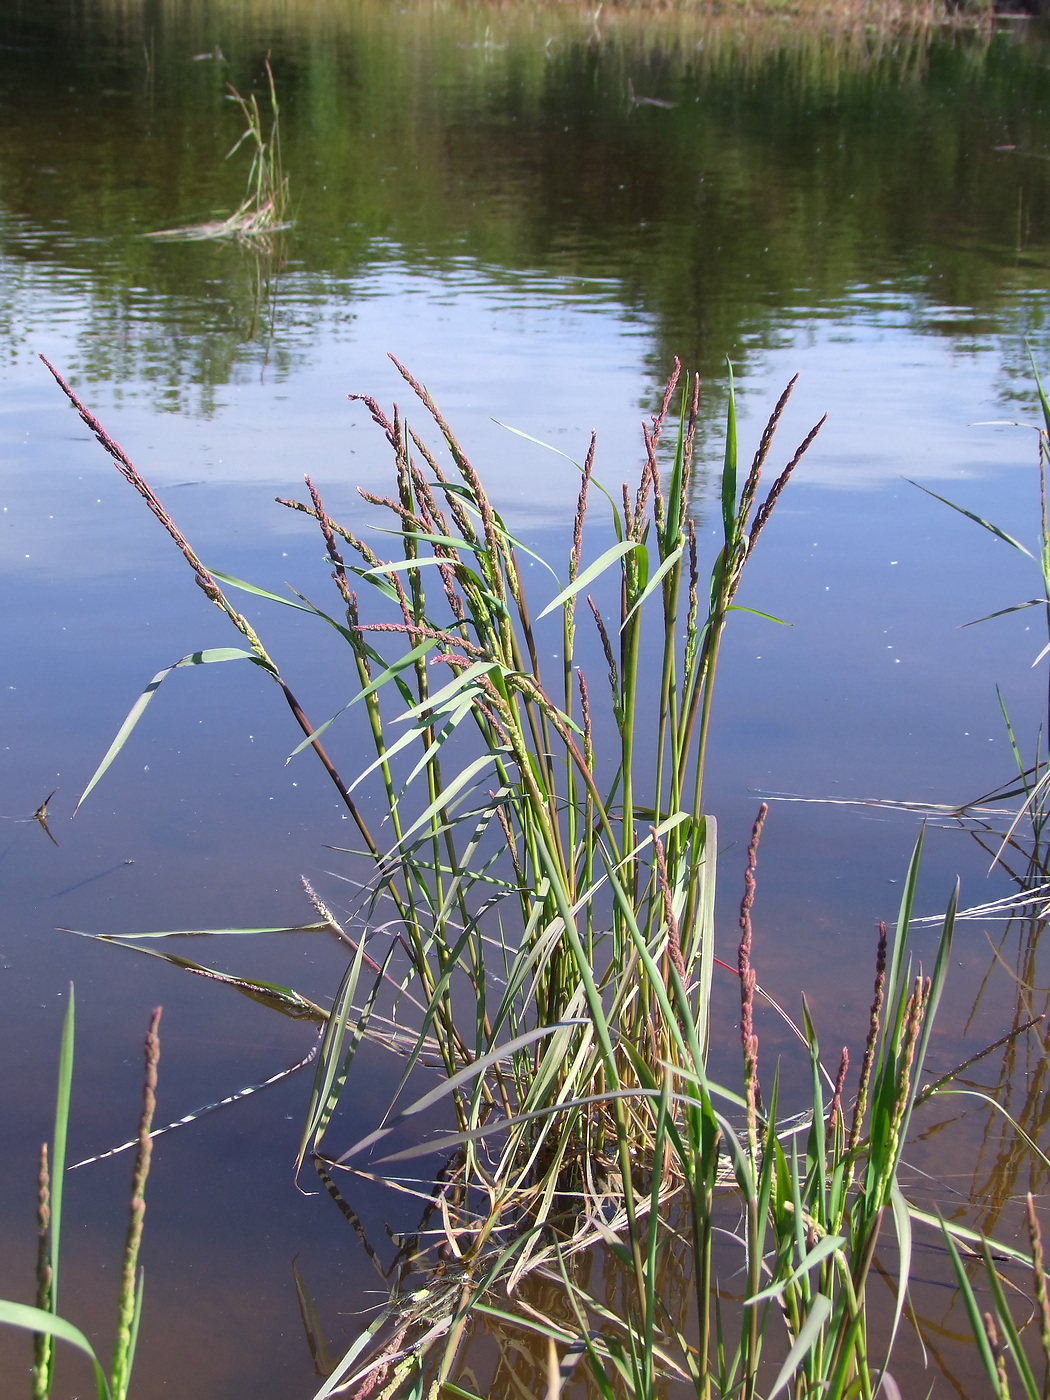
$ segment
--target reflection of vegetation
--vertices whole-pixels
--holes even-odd
[[[139,363],[163,383],[221,384],[245,354],[234,329],[246,319],[237,263],[196,248],[151,247],[137,233],[232,207],[227,172],[214,166],[215,132],[229,126],[225,82],[251,87],[270,48],[279,87],[286,160],[301,176],[294,250],[311,317],[289,315],[275,344],[276,373],[317,334],[300,323],[332,315],[365,264],[393,256],[441,269],[466,256],[498,272],[534,270],[614,298],[656,323],[661,360],[672,344],[717,380],[725,352],[742,361],[803,309],[831,312],[860,285],[872,289],[871,316],[915,316],[932,333],[973,341],[950,308],[975,310],[981,332],[1038,327],[1045,268],[1050,208],[1043,156],[1050,122],[1043,40],[1033,32],[896,30],[714,21],[686,13],[585,15],[573,9],[410,7],[406,14],[366,2],[352,6],[153,6],[148,34],[142,11],[92,11],[74,37],[64,19],[45,32],[48,10],[33,13],[11,42],[37,41],[32,55],[0,53],[0,66],[17,62],[20,103],[8,116],[0,184],[5,250],[19,260],[84,270],[95,342],[78,367],[86,376],[127,379]],[[172,350],[143,343],[142,295]],[[142,40],[152,45],[151,83],[145,81]],[[903,284],[910,289],[896,305],[883,290]],[[630,91],[673,106],[631,103]]]

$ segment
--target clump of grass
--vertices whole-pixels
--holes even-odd
[[[257,96],[253,93],[246,99],[232,84],[228,84],[228,98],[237,103],[245,121],[245,129],[226,156],[227,161],[245,144],[253,151],[244,199],[236,211],[225,219],[157,231],[146,235],[154,239],[191,241],[233,239],[259,246],[264,244],[276,233],[288,227],[289,184],[282,165],[279,122],[280,115],[275,83],[268,57],[265,62],[270,112],[269,130],[266,131]]]
[[[151,1158],[151,1132],[155,1106],[161,1008],[154,1009],[145,1043],[145,1076],[126,1238],[117,1303],[117,1330],[108,1378],[88,1338],[58,1313],[58,1293],[63,1194],[74,1057],[75,998],[71,984],[61,1041],[54,1133],[50,1153],[46,1143],[41,1146],[37,1184],[37,1221],[38,1225],[37,1284],[35,1307],[0,1300],[0,1322],[31,1331],[34,1335],[34,1358],[30,1391],[33,1400],[49,1400],[54,1383],[56,1339],[67,1342],[91,1359],[99,1400],[127,1400],[142,1307],[143,1274],[138,1264],[145,1213],[145,1193]]]
[[[752,835],[740,921],[741,1079],[735,1090],[712,1082],[701,1059],[642,1075],[631,1101],[647,1128],[636,1136],[631,1184],[606,1182],[604,1194],[576,1198],[578,1214],[553,1222],[529,1262],[531,1290],[522,1288],[522,1262],[533,1242],[529,1230],[497,1225],[481,1249],[463,1248],[479,1225],[459,1212],[442,1186],[444,1258],[428,1287],[397,1288],[387,1309],[355,1342],[314,1399],[346,1394],[452,1394],[467,1398],[520,1391],[523,1358],[547,1359],[547,1394],[558,1395],[580,1367],[601,1396],[653,1397],[675,1381],[705,1400],[742,1397],[874,1396],[880,1385],[897,1394],[889,1363],[906,1305],[914,1223],[937,1229],[939,1220],[905,1202],[898,1182],[899,1168],[952,945],[954,894],[928,976],[915,962],[908,935],[922,844],[913,853],[894,935],[881,925],[868,1035],[849,1107],[849,1057],[843,1049],[834,1079],[823,1071],[817,1035],[804,1003],[802,1031],[810,1061],[812,1094],[809,1112],[786,1123],[780,1117],[777,1076],[760,1089],[751,923],[762,810]],[[901,1259],[893,1317],[880,1334],[870,1335],[866,1286],[888,1221]],[[486,1392],[477,1392],[463,1338],[481,1327],[500,1358]],[[979,1237],[954,1225],[951,1238],[969,1249]],[[637,1200],[633,1217],[626,1207],[632,1186]]]
[[[389,418],[373,399],[363,400],[394,455],[396,495],[365,498],[391,513],[400,551],[384,562],[362,537],[332,519],[311,482],[308,501],[284,503],[316,519],[328,552],[343,612],[332,616],[304,598],[290,604],[332,626],[350,647],[358,683],[347,703],[362,712],[376,756],[351,785],[344,782],[319,741],[331,722],[313,729],[250,624],[231,606],[222,588],[246,586],[204,567],[125,455],[63,383],[83,417],[176,540],[205,592],[246,638],[250,650],[218,649],[184,658],[175,666],[248,658],[279,683],[305,734],[354,817],[376,867],[375,883],[358,915],[365,927],[383,910],[386,950],[367,960],[361,939],[327,1025],[299,1160],[319,1151],[357,1045],[381,996],[392,997],[390,1016],[410,996],[420,1015],[400,1088],[418,1063],[440,1063],[458,1131],[470,1134],[464,1165],[470,1184],[516,1212],[526,1199],[537,1220],[547,1219],[561,1190],[585,1183],[593,1160],[607,1161],[629,1182],[631,1142],[644,1127],[631,1100],[642,1066],[701,1063],[706,1052],[713,947],[714,821],[702,812],[703,776],[720,642],[749,558],[789,478],[820,427],[813,428],[762,496],[758,490],[790,386],[774,409],[747,471],[738,471],[735,402],[730,396],[720,507],[722,538],[704,586],[690,500],[699,385],[688,385],[673,417],[678,368],[643,435],[644,461],[638,483],[614,496],[596,484],[593,443],[583,464],[566,577],[549,568],[546,605],[533,612],[519,560],[524,548],[496,512],[473,464],[425,388],[398,366],[455,464],[452,478],[398,408]],[[575,654],[583,604],[607,672],[602,723],[615,735],[612,757],[596,753],[599,693]],[[382,848],[352,794],[371,778],[392,834]],[[585,538],[594,491],[606,497],[612,542],[590,551]],[[135,705],[84,796],[117,755],[164,673]],[[379,618],[365,621],[358,588],[373,594]],[[661,442],[671,425],[670,465],[660,466]],[[539,655],[554,648],[559,659],[548,677]],[[546,1115],[551,1104],[573,1107],[557,1120]]]
[[[422,1154],[450,1154],[426,1209],[445,1256],[438,1271],[410,1296],[399,1283],[387,1309],[345,1355],[318,1394],[472,1394],[459,1370],[462,1343],[476,1323],[533,1332],[547,1349],[548,1392],[555,1394],[582,1361],[602,1395],[651,1396],[675,1375],[703,1397],[875,1395],[903,1315],[913,1219],[932,1222],[905,1202],[896,1179],[951,945],[954,896],[929,976],[915,962],[907,946],[919,852],[913,858],[893,942],[883,930],[867,1044],[847,1126],[848,1056],[827,1076],[807,1008],[801,1032],[811,1064],[812,1102],[801,1125],[780,1122],[777,1080],[760,1085],[751,925],[761,817],[751,838],[739,953],[742,1077],[738,1089],[715,1085],[706,1072],[714,941],[715,825],[702,803],[719,649],[750,556],[819,422],[762,493],[760,487],[791,384],[773,410],[746,471],[739,469],[735,403],[731,383],[719,497],[720,541],[705,564],[690,510],[699,386],[686,384],[677,413],[678,368],[644,433],[639,481],[612,494],[597,483],[595,440],[578,468],[580,487],[564,574],[530,555],[549,575],[541,608],[532,606],[521,559],[528,552],[497,512],[475,467],[427,390],[398,365],[453,468],[396,409],[362,399],[393,455],[394,492],[364,499],[387,514],[398,548],[385,560],[359,532],[333,519],[309,479],[307,500],[282,502],[318,523],[340,603],[331,613],[299,594],[286,600],[204,566],[134,466],[56,372],[73,405],[179,546],[203,590],[248,644],[185,656],[149,683],[84,791],[82,802],[115,759],[162,680],[179,667],[244,658],[279,685],[301,730],[352,815],[376,874],[351,919],[342,922],[309,890],[316,912],[348,945],[348,966],[327,1013],[289,989],[224,976],[243,993],[323,1024],[300,1150],[353,1219],[341,1187],[367,1158],[370,1175]],[[357,679],[343,709],[360,715],[375,757],[346,783],[320,740],[344,711],[313,727],[250,623],[228,601],[233,588],[294,608],[332,628],[348,647]],[[405,1068],[384,1123],[337,1155],[326,1148],[336,1109],[364,1036],[378,1034],[404,1054]],[[892,1219],[903,1267],[891,1332],[872,1356],[864,1291],[886,1214]],[[741,1218],[731,1235],[743,1255],[742,1286],[727,1296],[716,1221],[728,1188]],[[452,1131],[376,1161],[379,1143],[444,1103]],[[596,1248],[624,1291],[617,1310],[596,1295],[583,1277]],[[657,1284],[670,1260],[691,1283],[692,1318],[674,1313]],[[528,1277],[555,1289],[560,1317],[506,1303]],[[586,675],[582,627],[592,628],[604,683]],[[432,1091],[405,1103],[415,1070],[440,1069]],[[370,788],[385,822],[374,832],[354,792]],[[595,492],[608,508],[606,535],[592,547]],[[162,951],[170,962],[212,978],[214,970]]]
[[[245,658],[277,683],[301,730],[355,821],[375,875],[361,902],[343,922],[308,888],[320,923],[347,943],[347,968],[328,1012],[289,988],[229,976],[166,951],[154,954],[323,1028],[297,1165],[310,1161],[348,1219],[357,1220],[344,1192],[360,1162],[388,1176],[414,1155],[447,1154],[418,1238],[441,1244],[441,1264],[409,1293],[406,1256],[389,1304],[330,1373],[318,1395],[473,1394],[462,1347],[484,1325],[516,1359],[524,1336],[539,1346],[547,1393],[557,1396],[581,1364],[602,1396],[652,1397],[677,1378],[701,1397],[874,1397],[879,1386],[896,1393],[888,1362],[905,1310],[913,1224],[939,1224],[905,1201],[896,1176],[914,1107],[946,1083],[919,1088],[951,945],[955,895],[928,975],[908,948],[921,840],[910,866],[895,935],[880,934],[871,1016],[851,1111],[847,1051],[829,1076],[806,1005],[800,1031],[811,1066],[812,1101],[803,1120],[781,1120],[777,1077],[761,1082],[751,919],[764,810],[750,842],[738,961],[742,1064],[739,1086],[715,1085],[706,1071],[714,937],[715,826],[702,801],[719,648],[749,559],[818,423],[763,492],[759,490],[791,385],[771,413],[747,470],[739,470],[734,393],[729,391],[717,548],[705,564],[690,512],[699,391],[674,375],[644,434],[638,483],[611,494],[595,478],[595,440],[585,456],[564,574],[531,556],[550,575],[539,609],[528,600],[520,543],[497,512],[473,463],[424,386],[398,365],[453,468],[396,409],[362,399],[393,455],[393,494],[364,498],[392,519],[395,553],[383,560],[362,533],[331,518],[314,483],[304,501],[283,501],[319,525],[340,608],[276,596],[205,566],[125,453],[52,369],[82,419],[176,542],[202,589],[247,645],[194,652],[151,679],[84,791],[82,802],[110,767],[164,678],[179,668]],[[351,782],[341,776],[322,739],[344,711],[314,727],[251,624],[227,598],[233,588],[293,608],[332,628],[348,647],[356,678],[343,710],[359,714],[375,754]],[[405,1069],[383,1124],[337,1155],[327,1148],[333,1120],[363,1036],[379,1037],[405,1057]],[[888,1220],[901,1262],[889,1336],[868,1336],[867,1282]],[[452,1131],[376,1161],[379,1144],[444,1104]],[[435,1089],[405,1102],[419,1068],[441,1070]],[[595,492],[609,509],[605,537],[593,546]],[[356,792],[369,791],[386,818],[374,831]],[[591,672],[583,628],[592,629],[602,683]],[[953,1224],[952,1239],[972,1247],[980,1237]],[[543,1287],[543,1308],[524,1302],[524,1288]]]

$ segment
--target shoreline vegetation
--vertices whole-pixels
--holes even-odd
[[[1010,1395],[1010,1374],[1037,1400],[1037,1369],[1050,1370],[1050,1324],[1028,1341],[1006,1298],[1031,1288],[1048,1325],[1039,1221],[1029,1197],[1030,1247],[1017,1248],[908,1201],[899,1174],[913,1114],[941,1094],[968,1093],[959,1073],[1030,1031],[1038,1015],[932,1083],[925,1061],[952,952],[958,890],[951,894],[932,956],[921,958],[910,942],[922,836],[909,864],[895,929],[879,929],[871,1007],[859,1067],[844,1050],[826,1064],[804,995],[798,1024],[782,1011],[810,1068],[808,1103],[782,1106],[779,1069],[760,1071],[753,920],[764,803],[747,852],[736,968],[740,1047],[739,1078],[717,1083],[707,1063],[714,980],[715,821],[703,808],[703,779],[720,642],[747,562],[820,423],[767,475],[790,384],[772,411],[749,463],[740,458],[731,375],[719,496],[721,539],[709,558],[693,524],[690,485],[700,414],[698,384],[673,372],[658,410],[644,426],[639,480],[612,491],[601,485],[594,440],[584,461],[567,565],[559,570],[512,536],[487,497],[482,477],[424,386],[398,364],[423,423],[357,395],[393,456],[393,494],[361,493],[393,522],[374,536],[391,558],[331,517],[311,480],[306,500],[279,502],[317,523],[339,601],[331,613],[295,591],[286,598],[206,567],[131,460],[49,363],[70,403],[179,548],[203,592],[237,630],[244,645],[193,652],[156,675],[135,704],[80,798],[83,803],[117,758],[161,684],[182,668],[245,660],[277,684],[297,724],[353,818],[375,877],[340,917],[307,885],[317,924],[346,945],[346,970],[327,1010],[291,988],[224,974],[165,948],[171,933],[102,938],[208,978],[319,1027],[320,1040],[296,1166],[311,1167],[351,1225],[357,1175],[420,1197],[420,1228],[397,1252],[390,1299],[330,1371],[316,1396],[476,1398],[521,1389],[553,1400],[585,1378],[600,1396],[648,1400],[675,1383],[703,1400],[898,1396],[893,1349],[914,1318],[907,1298],[916,1229],[941,1241],[946,1278],[954,1269],[984,1367],[1000,1398]],[[315,728],[232,593],[294,610],[347,644],[359,687],[343,709]],[[366,1038],[389,1047],[405,1067],[382,1122],[349,1144],[339,1106]],[[351,723],[370,733],[375,759],[345,781],[327,750],[330,728]],[[868,1302],[880,1244],[900,1259],[891,1317]],[[1041,836],[1043,782],[1024,767],[1022,818]],[[584,664],[579,632],[593,630],[603,662]],[[974,1291],[978,1263],[992,1299],[985,1318]],[[1041,464],[1050,438],[1050,407],[1042,397]],[[440,1112],[445,1130],[419,1136]]]

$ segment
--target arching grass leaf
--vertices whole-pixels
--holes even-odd
[[[581,573],[573,582],[559,593],[539,614],[539,620],[548,615],[589,585],[595,579],[603,573],[614,563],[625,555],[643,547],[635,541],[621,541],[607,550]]]
[[[74,816],[120,752],[160,685],[174,669],[237,660],[247,660],[269,670],[257,654],[237,648],[215,648],[195,652],[187,655],[155,675],[132,707],[101,762],[77,802],[73,812]]]
[[[67,1342],[89,1357],[93,1366],[99,1400],[110,1400],[110,1389],[107,1379],[88,1339],[78,1328],[63,1319],[36,1307],[0,1300],[0,1323],[21,1328],[36,1333],[43,1333]]]

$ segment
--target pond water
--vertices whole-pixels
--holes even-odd
[[[1050,41],[1034,21],[908,34],[570,8],[368,3],[9,0],[0,37],[0,439],[3,443],[0,780],[2,1162],[0,1297],[32,1296],[35,1151],[48,1134],[58,1033],[71,979],[80,1016],[71,1152],[84,1157],[126,1140],[137,1116],[139,1047],[152,1005],[164,1003],[160,1117],[166,1122],[292,1064],[310,1047],[311,1029],[164,965],[62,932],[269,926],[310,921],[300,875],[341,907],[346,813],[309,756],[283,764],[297,738],[273,689],[231,667],[175,675],[74,822],[74,801],[148,677],[193,649],[234,643],[166,538],[61,397],[36,355],[46,353],[128,451],[209,565],[273,590],[330,588],[317,538],[272,497],[298,494],[309,470],[336,519],[364,519],[356,488],[388,489],[387,454],[351,391],[407,399],[389,350],[426,382],[471,452],[511,528],[557,559],[567,548],[578,478],[572,466],[503,425],[580,458],[598,429],[598,476],[614,487],[641,462],[639,420],[653,410],[675,354],[704,377],[703,461],[717,467],[729,360],[733,360],[747,451],[789,375],[801,373],[777,446],[783,457],[825,411],[829,417],[753,560],[742,601],[792,625],[740,613],[729,630],[717,701],[708,801],[722,823],[722,955],[731,957],[746,835],[762,795],[962,803],[1006,780],[1012,763],[996,685],[1027,755],[1046,707],[1036,609],[961,631],[960,624],[1040,593],[1036,565],[915,489],[911,477],[1034,545],[1039,524],[1036,437],[1002,420],[1035,421],[1026,345],[1050,369]],[[308,1397],[317,1383],[298,1310],[295,1269],[314,1298],[333,1354],[383,1293],[352,1232],[326,1199],[297,1194],[290,1180],[308,1082],[302,1075],[160,1139],[149,1193],[146,1306],[134,1395]],[[756,929],[759,978],[792,1011],[805,988],[827,1044],[857,1043],[865,1026],[875,923],[893,916],[917,818],[891,809],[775,801],[763,844]],[[1007,1200],[1045,1180],[987,1112],[950,1107],[925,1120],[912,1159],[940,1207],[1013,1231]],[[226,215],[239,203],[248,164],[226,84],[261,93],[267,53],[277,85],[295,225],[270,248],[147,240],[146,232]],[[129,1164],[119,1157],[71,1176],[63,1311],[92,1335],[109,1335]],[[988,945],[1003,925],[963,924],[933,1061],[943,1070],[1010,1030],[1019,996]],[[201,960],[331,997],[341,952],[315,933],[192,945]],[[345,660],[322,639],[264,604],[250,611],[313,717],[326,717],[349,697]],[[966,835],[931,831],[919,912],[940,911],[958,871],[970,906],[1010,889]],[[1041,1048],[1035,1039],[983,1077],[1037,1133],[1044,1113]],[[920,1307],[940,1348],[935,1394],[968,1393],[951,1341],[965,1330],[933,1263]],[[390,1070],[375,1050],[353,1100],[353,1117],[370,1124],[384,1109]],[[356,1204],[372,1230],[401,1226],[401,1205],[365,1188]],[[28,1347],[0,1335],[0,1375],[27,1371]],[[357,742],[350,724],[332,734],[337,761],[352,772]],[[51,841],[31,815],[51,790]]]

